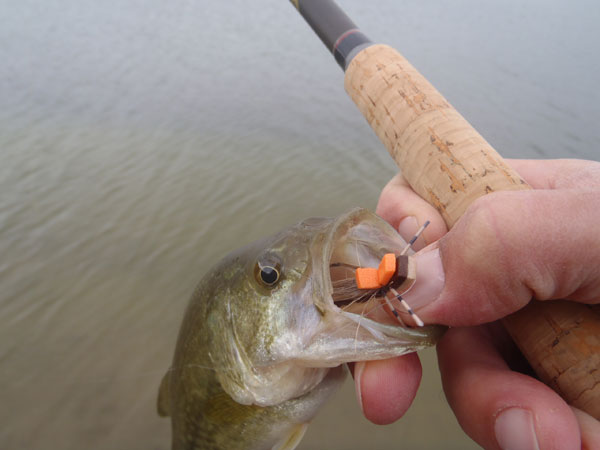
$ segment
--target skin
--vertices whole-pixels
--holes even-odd
[[[461,426],[469,436],[486,449],[508,447],[496,426],[499,413],[510,407],[518,407],[531,417],[538,447],[542,449],[600,448],[600,423],[588,415],[570,407],[548,387],[525,373],[523,361],[497,320],[521,308],[534,296],[541,300],[564,298],[588,304],[599,304],[600,298],[600,163],[576,160],[529,161],[512,160],[508,161],[535,190],[509,193],[494,193],[476,201],[449,233],[436,210],[415,194],[400,175],[394,177],[383,190],[376,212],[404,234],[414,232],[409,216],[416,217],[418,224],[430,219],[432,224],[426,231],[421,246],[432,243],[425,251],[439,251],[444,282],[421,287],[428,297],[415,298],[413,306],[426,323],[439,323],[452,326],[437,346],[440,371],[446,396]],[[414,397],[421,372],[416,356],[410,355],[383,361],[359,363],[354,366],[355,381],[364,413],[369,420],[379,424],[391,423],[403,415]]]

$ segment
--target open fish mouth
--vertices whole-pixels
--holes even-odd
[[[354,351],[340,351],[347,354],[349,360],[376,359],[394,356],[414,351],[435,344],[446,328],[434,325],[418,327],[405,308],[395,299],[385,300],[385,291],[381,289],[357,289],[355,274],[357,267],[377,267],[383,256],[388,253],[393,253],[397,256],[403,252],[407,244],[397,232],[385,221],[370,211],[362,209],[354,209],[336,219],[332,225],[321,251],[321,276],[317,283],[322,284],[321,289],[324,295],[315,301],[316,306],[326,315],[323,321],[325,327],[320,334],[332,333],[340,341],[346,341],[345,345],[352,347]],[[389,303],[393,306],[397,314],[392,314]],[[339,354],[337,360],[341,360],[343,355]],[[341,348],[343,344],[335,347]]]
[[[376,267],[385,254],[394,253],[397,257],[406,249],[408,245],[398,233],[385,221],[367,210],[355,210],[340,218],[331,235],[332,244],[329,259],[329,281],[331,285],[331,299],[334,305],[342,311],[354,314],[392,325],[399,325],[410,326],[414,325],[407,312],[403,310],[399,303],[391,305],[398,311],[402,313],[403,317],[395,317],[384,300],[385,292],[382,288],[366,289],[359,289],[356,280],[356,272],[357,268]]]

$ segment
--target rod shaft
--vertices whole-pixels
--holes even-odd
[[[321,40],[334,57],[344,71],[354,55],[364,48],[372,44],[369,38],[360,31],[356,25],[333,0],[291,0],[291,2],[297,9]]]

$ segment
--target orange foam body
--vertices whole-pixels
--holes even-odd
[[[387,253],[382,259],[378,268],[356,268],[356,282],[358,289],[377,289],[387,284],[393,276],[396,270],[396,256],[392,253]]]
[[[374,268],[356,268],[356,281],[358,289],[376,289],[381,287],[378,280],[378,269]]]
[[[394,274],[396,270],[396,257],[393,253],[389,253],[384,255],[379,265],[378,272],[378,280],[380,285],[382,286],[386,285],[390,281]]]

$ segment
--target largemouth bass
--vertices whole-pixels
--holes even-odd
[[[159,414],[172,417],[172,449],[237,450],[292,449],[298,444],[308,424],[326,400],[345,379],[345,362],[389,358],[433,345],[443,332],[443,327],[431,326],[412,328],[402,326],[383,310],[383,302],[376,294],[359,291],[354,284],[354,267],[375,266],[385,253],[400,253],[406,244],[393,228],[375,214],[363,209],[355,209],[336,218],[311,218],[229,254],[206,274],[193,294],[182,323],[172,364],[161,384],[158,402]]]

